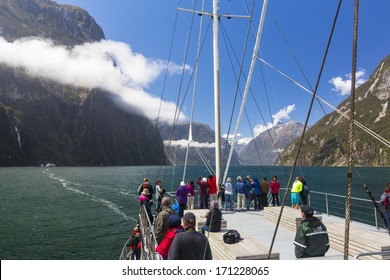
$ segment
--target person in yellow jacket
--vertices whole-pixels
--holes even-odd
[[[302,178],[299,176],[297,176],[296,179],[293,184],[291,191],[291,198],[292,208],[299,209],[300,193],[302,190],[303,186],[302,182]]]

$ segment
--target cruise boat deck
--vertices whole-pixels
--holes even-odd
[[[270,246],[273,238],[281,207],[266,207],[264,211],[249,210],[241,212],[223,211],[223,218],[226,222],[223,223],[222,233],[217,234],[210,234],[209,238],[212,249],[214,259],[267,259]],[[361,253],[382,252],[377,254],[359,257],[358,259],[390,259],[390,237],[386,230],[356,222],[351,222],[350,227],[349,250],[350,259],[355,259],[354,257]],[[295,237],[296,225],[300,222],[301,216],[300,211],[289,207],[283,207],[283,210],[279,225],[273,245],[272,254],[270,259],[291,260],[296,260],[294,252],[295,247],[293,243]],[[344,237],[345,219],[320,213],[314,215],[321,218],[323,223],[327,226],[330,240],[330,248],[325,257],[313,258],[317,259],[344,260]],[[237,250],[230,250],[232,245],[240,246],[239,243],[235,244],[225,244],[222,239],[223,233],[230,229],[234,229],[238,231],[244,239],[241,247],[252,247],[252,253],[249,249],[244,252],[237,253]],[[195,214],[197,218],[197,223],[204,223],[204,216],[206,209],[200,210],[185,210]],[[236,255],[230,254],[229,251],[234,251]]]

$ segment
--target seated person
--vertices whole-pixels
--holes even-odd
[[[211,209],[206,215],[206,223],[202,228],[202,233],[205,233],[205,231],[215,232],[219,232],[221,229],[222,212],[221,211],[218,207],[218,201],[214,199],[211,203]]]
[[[301,205],[301,214],[303,219],[297,229],[295,238],[294,242],[295,248],[295,256],[298,258],[315,257],[324,256],[328,250],[330,246],[329,239],[326,226],[317,218],[313,217],[314,211],[312,207],[308,205]]]

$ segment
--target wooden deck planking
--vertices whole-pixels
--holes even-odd
[[[355,222],[350,223],[349,246],[349,255],[354,256],[360,253],[373,252],[377,252],[387,250],[390,248],[390,238],[382,232],[376,230],[372,227]],[[343,253],[344,251],[345,220],[341,218],[338,220],[334,220],[330,222],[326,222],[326,217],[324,217],[324,223],[327,228],[329,236],[331,248]],[[301,217],[300,211],[288,207],[284,207],[280,222],[280,226],[295,231],[296,229],[296,222],[297,218]],[[276,224],[280,213],[280,207],[266,207],[264,218]],[[364,256],[360,259],[388,259],[390,255],[375,255],[373,256]]]
[[[247,234],[241,229],[235,228],[240,234],[243,239],[238,243],[232,244],[228,244],[224,243],[223,238],[223,234],[227,232],[230,228],[227,228],[227,222],[224,218],[222,221],[222,228],[220,232],[206,232],[212,251],[213,259],[218,260],[263,260],[268,258],[269,247],[263,244],[254,238]],[[194,213],[196,220],[196,228],[199,232],[202,226],[206,222],[205,214],[210,210],[206,209],[197,209],[195,210],[186,210],[185,213],[190,212]],[[280,259],[280,253],[272,252],[270,258],[271,259]]]
[[[268,254],[269,248],[250,236],[239,230],[240,234],[243,239],[240,242],[232,244],[226,244],[223,240],[223,235],[230,229],[224,229],[219,232],[212,232],[207,234],[213,255],[213,259],[218,260],[230,259],[235,260],[264,260],[268,259]],[[277,260],[280,258],[279,253],[272,252],[270,258],[270,259]]]

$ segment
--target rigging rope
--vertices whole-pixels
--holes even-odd
[[[310,104],[303,130],[299,143],[293,165],[291,170],[286,188],[286,190],[281,207],[275,230],[270,247],[268,255],[268,259],[270,259],[271,254],[277,231],[280,223],[283,210],[286,202],[289,189],[295,169],[298,161],[299,155],[302,145],[307,127],[311,112],[316,96],[320,80],[321,80],[322,73],[325,63],[330,44],[333,36],[333,32],[336,24],[342,0],[340,0],[336,13],[332,26],[325,52],[322,61],[316,84],[314,90]]]
[[[274,134],[274,139],[272,136],[270,132],[271,128],[274,132],[274,127],[267,129],[268,133],[272,143],[275,150],[278,155],[278,159],[281,156],[277,146],[276,145],[276,140],[275,131]],[[258,111],[264,123],[266,123],[266,122],[257,102],[255,95],[253,93],[252,89],[249,89],[249,90],[254,101]],[[255,148],[258,156],[260,165],[264,174],[264,170],[258,146],[256,141],[254,141]],[[228,141],[229,137],[232,119],[234,111],[234,107],[233,105],[229,126],[229,128],[226,141]],[[245,108],[244,110],[249,127],[253,127],[252,126],[247,112]],[[237,86],[239,83],[239,78],[237,78],[238,75],[234,72],[234,67],[232,66],[233,72],[235,76],[237,81]],[[239,61],[235,52],[234,51],[233,47],[231,47],[233,51],[234,56],[238,63],[239,63]],[[268,91],[267,90],[264,79],[264,74],[263,76],[263,82],[265,89],[266,93]],[[230,53],[228,50],[229,57],[231,64],[233,65]],[[236,101],[236,97],[239,90],[237,87],[234,101]],[[253,130],[251,130],[251,133],[253,140],[255,137]],[[246,78],[245,74],[241,73],[242,68],[242,65],[240,71],[241,74],[239,76],[243,75],[244,78]],[[225,176],[223,180],[226,181],[227,173],[227,172],[223,175]],[[231,42],[228,37],[227,39],[228,41],[230,46],[232,46]],[[227,45],[225,36],[224,35],[225,44]],[[241,98],[243,99],[242,95],[240,90]],[[271,112],[270,108],[268,112]],[[225,149],[225,153],[226,153],[227,149]],[[246,47],[247,43],[247,41],[245,45]],[[224,26],[221,23],[222,27]],[[225,33],[222,34],[225,35]],[[248,32],[250,31],[249,29]],[[225,159],[225,154],[224,156]]]
[[[245,87],[243,99],[242,101],[238,119],[236,124],[235,131],[230,152],[229,155],[227,166],[224,175],[224,180],[227,176],[227,175],[230,163],[233,153],[239,126],[243,112],[243,108],[245,107],[246,100],[250,85],[251,79],[252,79],[253,71],[256,61],[256,57],[259,50],[265,18],[267,6],[268,4],[268,0],[265,0],[263,3],[262,13],[261,14],[260,21],[256,38],[256,42],[253,51],[250,70],[249,71],[248,78]]]
[[[373,137],[388,147],[390,147],[390,141],[389,141],[373,131],[366,127],[358,121],[354,120],[354,124]],[[308,93],[312,95],[313,95],[313,92],[309,90],[275,67],[273,66],[263,59],[258,57],[258,60],[262,62],[289,80]],[[340,115],[350,121],[350,117],[339,109],[317,95],[316,98],[326,105],[331,108],[335,111]]]
[[[281,35],[284,41],[294,60],[298,67],[306,82],[309,86],[311,90],[312,92],[313,90],[313,89],[310,82],[309,81],[306,74],[305,73],[296,56],[290,47],[290,46],[286,38],[280,27],[270,11],[271,17],[277,29]],[[320,106],[325,115],[326,115],[326,113],[321,103],[319,101],[318,103]]]
[[[212,167],[203,154],[199,147],[194,146],[194,147],[198,154],[205,166],[209,173],[210,174],[214,174],[215,176],[215,172],[212,168]]]
[[[236,79],[236,92],[232,109],[231,114],[228,131],[226,141],[228,142],[231,126],[233,116],[234,112],[234,105],[236,101],[237,93],[239,92],[241,96],[241,99],[243,99],[243,96],[238,86],[239,86],[240,82],[241,74],[245,79],[246,77],[245,75],[242,71],[242,63],[241,61],[240,68],[240,74],[238,76],[234,70],[234,68],[232,60],[231,55],[228,48],[227,47],[229,60],[230,61],[233,73]],[[230,41],[226,33],[226,32],[221,33],[224,35],[225,45],[227,45],[226,40],[228,41],[233,53],[236,59],[238,63],[239,61]],[[254,141],[255,147],[263,173],[265,173],[264,170],[260,154],[256,141]],[[259,112],[264,122],[264,119],[259,108],[256,100],[251,89],[249,89],[252,96],[257,106]],[[246,108],[244,108],[245,115],[248,123],[249,127],[252,127]],[[225,182],[227,177],[227,172],[225,172],[224,174],[223,181],[221,182]],[[228,150],[225,145],[225,151],[223,158],[224,159],[226,158],[226,154]],[[256,137],[255,136],[253,132],[253,130],[251,130],[252,139]],[[245,50],[247,45],[248,40],[247,40],[245,44]],[[250,29],[248,29],[248,33],[246,34],[249,34]],[[244,56],[241,58],[244,59]],[[225,29],[221,30],[225,31]],[[221,26],[223,27],[222,23]]]
[[[169,155],[171,151],[171,147],[172,141],[173,140],[176,128],[176,125],[179,119],[181,112],[181,107],[179,110],[180,95],[181,97],[182,88],[184,80],[184,73],[186,69],[186,63],[187,61],[190,42],[192,32],[192,28],[194,20],[194,13],[192,13],[191,23],[190,26],[188,34],[187,33],[186,45],[183,64],[182,68],[182,72],[179,87],[178,94],[176,102],[176,107],[175,111],[173,124],[171,133],[169,137],[169,142],[167,152],[168,156]],[[195,11],[195,8],[196,2],[195,0],[193,11]],[[168,161],[168,157],[167,160],[166,167],[167,169]],[[172,187],[173,189],[173,184]]]
[[[350,112],[349,135],[349,140],[348,161],[347,184],[346,204],[345,225],[345,230],[344,253],[344,260],[348,260],[349,250],[349,240],[351,208],[351,194],[352,172],[352,168],[353,164],[352,159],[354,148],[354,127],[355,105],[355,92],[356,70],[357,42],[358,30],[358,15],[359,1],[355,0],[354,19],[353,49],[352,60],[351,88],[351,99]]]
[[[164,75],[164,77],[161,95],[160,100],[159,108],[156,121],[156,127],[158,127],[160,115],[161,113],[162,104],[166,86],[169,70],[169,65],[171,61],[171,57],[173,48],[174,39],[176,31],[177,22],[178,18],[178,10],[176,13],[171,39],[168,58]],[[165,168],[163,177],[163,181],[165,181],[165,178],[167,169],[168,161],[168,157],[166,157]],[[157,176],[156,179],[159,177],[162,170],[162,166],[161,166]],[[148,170],[147,175],[149,172],[150,167],[148,165]],[[181,2],[180,0],[179,4],[179,6]]]
[[[367,186],[363,180],[360,174],[357,169],[358,168],[354,168],[354,169],[357,173],[358,177],[362,180],[363,184],[363,186],[368,196],[370,197],[375,208],[380,217],[383,219],[384,223],[384,228],[386,229],[388,228],[387,221],[386,217],[380,209],[378,204],[371,192],[369,190]]]
[[[188,159],[190,144],[192,140],[192,125],[194,109],[196,92],[196,91],[198,72],[199,59],[201,51],[201,41],[202,33],[203,17],[201,17],[199,25],[199,30],[200,28],[198,39],[198,47],[196,59],[195,70],[195,75],[193,89],[192,103],[189,127],[189,133],[187,149],[186,154],[184,167],[182,181],[185,181],[186,170],[188,161]],[[202,12],[204,12],[204,0],[202,0]]]
[[[226,142],[229,143],[230,132],[233,119],[234,112],[237,99],[238,92],[241,79],[241,75],[243,72],[243,66],[247,49],[250,30],[251,24],[253,17],[254,9],[256,1],[252,1],[252,7],[249,19],[248,28],[246,34],[246,36],[243,51],[241,57],[241,62],[239,62],[240,67],[239,70],[238,78],[236,77],[237,80],[236,85],[234,98],[232,106],[228,128],[226,139]],[[222,183],[226,182],[227,173],[228,172],[226,172],[223,177]],[[225,148],[224,152],[223,159],[226,157],[227,149]],[[222,30],[224,31],[223,25],[221,21]],[[226,31],[221,34],[225,35]],[[232,149],[232,147],[229,148]],[[230,44],[230,39],[229,42]]]

